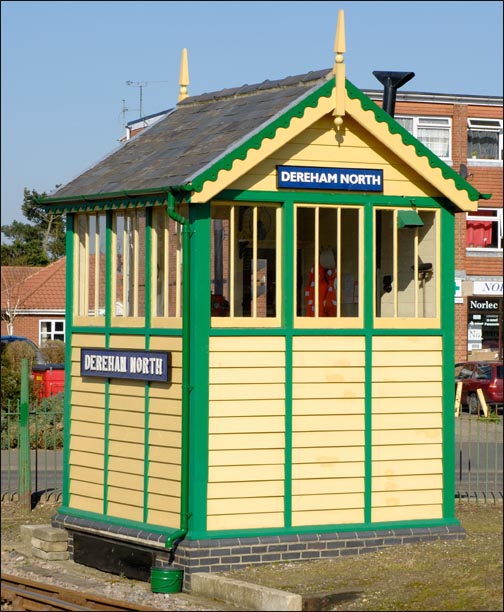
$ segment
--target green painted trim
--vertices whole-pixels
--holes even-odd
[[[105,261],[105,329],[110,329],[111,324],[113,303],[112,288],[112,277],[113,273],[112,258],[113,226],[113,218],[111,212],[106,212],[106,229],[105,252],[106,256]]]
[[[167,534],[168,538],[172,534],[177,533],[178,529],[171,528],[164,526],[149,524],[97,513],[75,509],[62,504],[58,509],[58,514],[67,515],[81,519],[95,521],[99,523],[103,523],[103,531],[108,532],[107,537],[113,537],[108,526],[113,525],[152,533]],[[92,529],[98,528],[93,525]]]
[[[287,528],[292,526],[292,492],[293,418],[292,410],[293,398],[293,354],[292,356],[295,298],[295,287],[292,282],[295,277],[295,267],[293,255],[297,241],[294,233],[296,209],[293,200],[286,200],[282,207],[282,242],[281,246],[282,268],[281,289],[280,293],[282,297],[280,306],[284,309],[280,314],[283,325],[288,331],[283,335],[285,340],[285,430],[284,473],[284,524]]]
[[[217,180],[218,175],[221,170],[230,170],[236,160],[245,160],[250,149],[259,150],[266,139],[274,139],[278,129],[284,129],[288,128],[293,118],[302,118],[307,108],[316,108],[320,99],[331,95],[336,81],[331,78],[293,107],[289,109],[275,120],[255,134],[248,138],[245,142],[213,164],[206,170],[193,179],[193,188],[197,193],[202,190],[205,182]],[[386,123],[391,134],[399,134],[405,146],[413,146],[418,157],[426,157],[431,168],[438,168],[446,180],[453,180],[456,188],[460,191],[466,191],[470,200],[477,201],[480,197],[479,191],[475,188],[413,136],[392,117],[382,109],[349,81],[346,79],[346,88],[349,98],[358,100],[365,111],[372,111],[377,122]]]
[[[384,207],[402,207],[437,208],[441,207],[454,208],[448,198],[425,196],[393,196],[370,193],[336,193],[329,191],[282,190],[273,192],[267,191],[223,190],[213,201],[245,202],[277,203],[292,202],[303,204],[334,204],[357,205],[361,206],[367,202],[370,202],[377,206]]]
[[[316,534],[340,532],[342,533],[353,532],[358,534],[369,531],[374,532],[380,530],[405,529],[410,535],[412,529],[419,528],[443,527],[461,524],[457,520],[437,519],[424,519],[420,520],[413,520],[389,522],[378,522],[374,523],[368,522],[359,523],[322,525],[315,525],[299,527],[281,528],[273,528],[242,530],[223,530],[212,532],[202,532],[190,531],[187,536],[188,540],[206,539],[245,538],[271,536],[280,536],[298,534]]]
[[[144,318],[146,330],[146,336],[148,336],[147,330],[151,330],[151,321],[152,315],[151,311],[152,305],[152,264],[153,260],[152,251],[152,238],[153,230],[152,225],[153,219],[152,208],[146,210],[145,229],[145,254],[146,258],[145,265],[145,295]]]
[[[386,123],[391,134],[400,134],[403,144],[413,146],[418,157],[426,157],[431,168],[439,168],[444,178],[453,180],[456,188],[460,191],[466,191],[470,200],[474,201],[478,201],[480,197],[480,192],[476,189],[452,168],[435,155],[431,150],[418,140],[403,127],[392,117],[369,98],[349,81],[347,79],[346,87],[349,98],[359,100],[364,111],[372,111],[377,122],[382,122]]]
[[[65,320],[65,355],[64,410],[64,430],[63,453],[62,496],[62,505],[68,505],[69,501],[70,478],[69,473],[70,443],[70,436],[72,409],[71,394],[71,362],[73,329],[72,328],[72,321],[74,309],[74,277],[73,273],[74,265],[74,245],[75,215],[70,214],[66,216],[66,269],[65,273],[66,279],[65,297],[66,301]]]
[[[373,450],[372,445],[373,423],[373,385],[372,380],[373,356],[372,352],[374,332],[373,328],[374,320],[374,282],[375,260],[374,254],[375,244],[373,239],[374,217],[374,208],[372,202],[367,201],[364,208],[364,244],[360,247],[359,254],[363,255],[364,269],[364,293],[362,302],[365,336],[365,382],[364,451],[365,462],[364,495],[364,519],[365,523],[371,523],[372,509],[372,481],[373,477],[372,468]]]
[[[206,530],[207,509],[208,457],[209,452],[208,441],[209,419],[209,352],[210,320],[210,287],[211,273],[209,259],[211,236],[210,203],[190,207],[190,216],[192,235],[190,245],[190,256],[193,263],[190,281],[189,297],[191,306],[190,333],[191,342],[190,359],[190,381],[191,379],[189,426],[190,445],[189,478],[191,485],[189,493],[189,507],[191,511],[190,530],[202,531]]]
[[[150,334],[150,335],[155,336],[180,337],[183,334],[181,328],[160,328],[149,326],[131,327],[107,326],[103,325],[94,327],[90,325],[88,326],[74,326],[73,331],[74,333],[106,335],[108,333],[120,334],[126,336],[134,336]]]
[[[142,206],[153,206],[166,204],[166,198],[168,193],[172,191],[177,191],[181,193],[193,191],[190,185],[177,185],[173,186],[159,187],[148,189],[135,190],[87,194],[72,196],[49,197],[49,196],[36,198],[37,202],[40,206],[50,208],[54,211],[54,205],[59,205],[63,206],[62,210],[67,210],[70,212],[78,212],[82,210],[95,210],[106,209],[95,207],[128,208]],[[81,210],[80,206],[84,206]]]
[[[194,178],[192,182],[194,191],[200,192],[207,181],[215,181],[218,175],[221,170],[230,170],[236,160],[245,160],[250,149],[254,149],[259,150],[262,146],[264,140],[268,139],[273,140],[276,136],[277,130],[288,128],[293,118],[302,118],[307,108],[316,108],[321,97],[329,97],[332,93],[334,86],[334,79],[330,79],[315,91],[308,95],[300,102],[285,112],[278,118],[255,134],[249,137],[246,141],[231,152],[224,156]]]
[[[147,523],[149,508],[149,480],[150,446],[149,442],[150,424],[150,381],[144,384],[144,461],[143,486],[143,522]],[[145,238],[145,253],[146,259],[145,264],[145,314],[146,330],[150,330],[151,324],[151,292],[152,286],[151,282],[152,274],[152,235],[153,231],[152,224],[152,209],[146,209],[146,215]],[[145,336],[145,349],[150,350],[151,337],[150,332],[146,331]]]
[[[448,211],[441,211],[440,245],[441,269],[444,273],[445,279],[441,284],[440,308],[441,328],[443,332],[443,427],[442,431],[443,439],[443,517],[455,519],[455,455],[456,451],[454,407],[455,403],[455,392],[453,378],[454,374],[455,354],[455,280],[454,276],[455,264],[455,216]]]
[[[105,301],[106,305],[105,310],[105,318],[106,328],[110,329],[112,314],[114,296],[112,294],[113,256],[112,250],[113,236],[113,219],[112,214],[109,210],[106,214],[106,255],[105,262],[106,278],[109,282],[106,282]],[[103,488],[103,512],[106,516],[108,509],[108,480],[109,472],[108,467],[109,463],[110,409],[110,379],[104,379],[104,445],[103,468],[104,473]],[[110,333],[106,331],[105,338],[105,347],[110,348]]]

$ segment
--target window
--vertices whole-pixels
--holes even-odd
[[[451,159],[451,119],[443,117],[416,117],[396,116],[395,120],[440,158],[447,159]]]
[[[489,248],[502,250],[503,232],[503,213],[502,208],[497,209],[487,208],[481,208],[477,211],[466,214],[466,248],[473,249]]]
[[[360,242],[360,210],[356,208],[298,205],[296,211],[296,317],[303,317],[306,324],[308,320],[319,321],[325,325],[330,324],[328,319],[338,320],[359,317],[360,311],[359,286],[360,268],[359,264]]]
[[[245,318],[249,326],[252,318],[255,324],[263,326],[278,324],[280,314],[279,305],[280,252],[278,227],[279,223],[280,208],[266,205],[231,205],[217,204],[212,206],[211,219],[211,293],[210,297],[211,317],[220,317],[212,322],[216,325],[225,325],[225,318]]]
[[[89,316],[96,317],[105,315],[105,251],[106,217],[104,213],[87,215],[81,214],[76,216],[75,247],[75,278],[74,289],[75,295],[74,299],[77,316]]]
[[[152,269],[152,295],[153,317],[181,317],[182,299],[182,262],[181,225],[169,217],[166,208],[154,208],[153,215]]]
[[[155,206],[152,210],[152,226],[148,225],[149,214],[145,208],[112,211],[94,214],[77,214],[75,220],[74,246],[75,252],[74,263],[74,292],[75,316],[77,324],[105,324],[105,314],[110,314],[112,324],[139,326],[145,319],[147,276],[150,272],[150,294],[152,318],[160,325],[161,321],[181,317],[182,299],[182,259],[181,226],[169,217],[166,206]],[[151,235],[149,258],[147,255],[148,231]],[[111,235],[107,242],[107,231]],[[107,296],[111,304],[105,303]],[[105,273],[110,268],[111,274]]]
[[[113,221],[113,286],[112,295],[114,296],[113,313],[116,317],[145,317],[145,266],[146,262],[145,243],[145,229],[146,223],[145,210],[131,211],[114,213]]]
[[[48,341],[56,340],[65,341],[65,320],[39,320],[39,345],[42,346]]]
[[[479,160],[489,160],[502,161],[503,157],[503,124],[502,120],[496,119],[468,119],[468,157]]]
[[[375,214],[375,276],[376,280],[375,301],[375,313],[377,318],[432,318],[438,316],[437,297],[438,293],[437,246],[437,213],[432,211],[404,209],[376,209]]]

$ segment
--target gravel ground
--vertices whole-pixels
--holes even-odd
[[[472,502],[457,502],[456,513],[468,536],[462,540],[446,542],[439,541],[391,547],[380,552],[331,560],[275,564],[226,573],[228,577],[303,595],[305,602],[314,597],[312,610],[388,610],[443,610],[503,610],[502,524],[503,507],[501,502],[478,505]],[[23,524],[48,524],[59,504],[38,504],[29,516],[19,516],[16,504],[3,502],[2,507],[2,572],[50,582],[68,588],[80,588],[110,597],[147,605],[160,610],[237,610],[221,602],[203,600],[185,593],[169,594],[152,593],[148,583],[123,578],[67,561],[49,562],[31,557],[21,544],[19,527]]]

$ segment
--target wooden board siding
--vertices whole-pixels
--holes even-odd
[[[271,337],[210,337],[209,364],[209,468],[207,496],[208,530],[280,527],[284,525],[284,517],[285,381],[285,342],[283,338]]]
[[[442,518],[442,491],[443,487],[442,462],[442,339],[438,337],[374,337],[373,342],[372,369],[372,521],[376,522],[387,521]]]
[[[150,349],[155,350],[168,350],[172,352],[172,384],[150,383],[146,399],[146,386],[142,381],[110,379],[107,395],[103,380],[83,379],[80,375],[80,347],[105,348],[105,336],[73,334],[71,374],[72,400],[72,417],[70,443],[70,505],[74,508],[99,513],[106,511],[106,515],[144,523],[145,515],[150,524],[179,528],[181,457],[181,338],[151,337]],[[110,348],[129,350],[145,349],[145,336],[110,336]],[[104,412],[108,405],[107,420]],[[148,475],[146,479],[146,461]]]
[[[172,366],[172,382],[169,386],[156,383],[152,383],[149,390],[149,421],[148,442],[149,450],[148,473],[147,523],[176,528],[180,527],[181,463],[182,433],[182,338],[151,337],[150,350],[171,350]]]
[[[364,414],[365,346],[363,338],[306,336],[293,338],[293,371],[292,438],[292,526],[364,522]]]
[[[384,195],[402,195],[407,194],[412,196],[439,195],[438,191],[412,171],[407,164],[399,161],[384,145],[373,139],[371,146],[369,140],[373,138],[347,114],[345,118],[345,132],[341,146],[335,147],[334,119],[331,115],[327,115],[299,134],[270,157],[257,165],[244,175],[230,185],[230,189],[277,191],[277,174],[276,165],[283,165],[287,159],[289,165],[302,166],[384,169]]]
[[[103,513],[103,478],[105,461],[104,454],[105,419],[104,414],[105,400],[102,383],[95,383],[88,380],[84,383],[80,375],[80,348],[89,347],[104,348],[104,336],[96,334],[72,334],[71,362],[70,369],[71,376],[70,381],[72,402],[69,447],[69,503],[72,508],[99,513]]]

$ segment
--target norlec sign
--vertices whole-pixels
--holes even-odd
[[[369,169],[327,168],[303,166],[278,166],[277,167],[277,188],[311,189],[328,190],[373,191],[383,191],[383,170]]]

